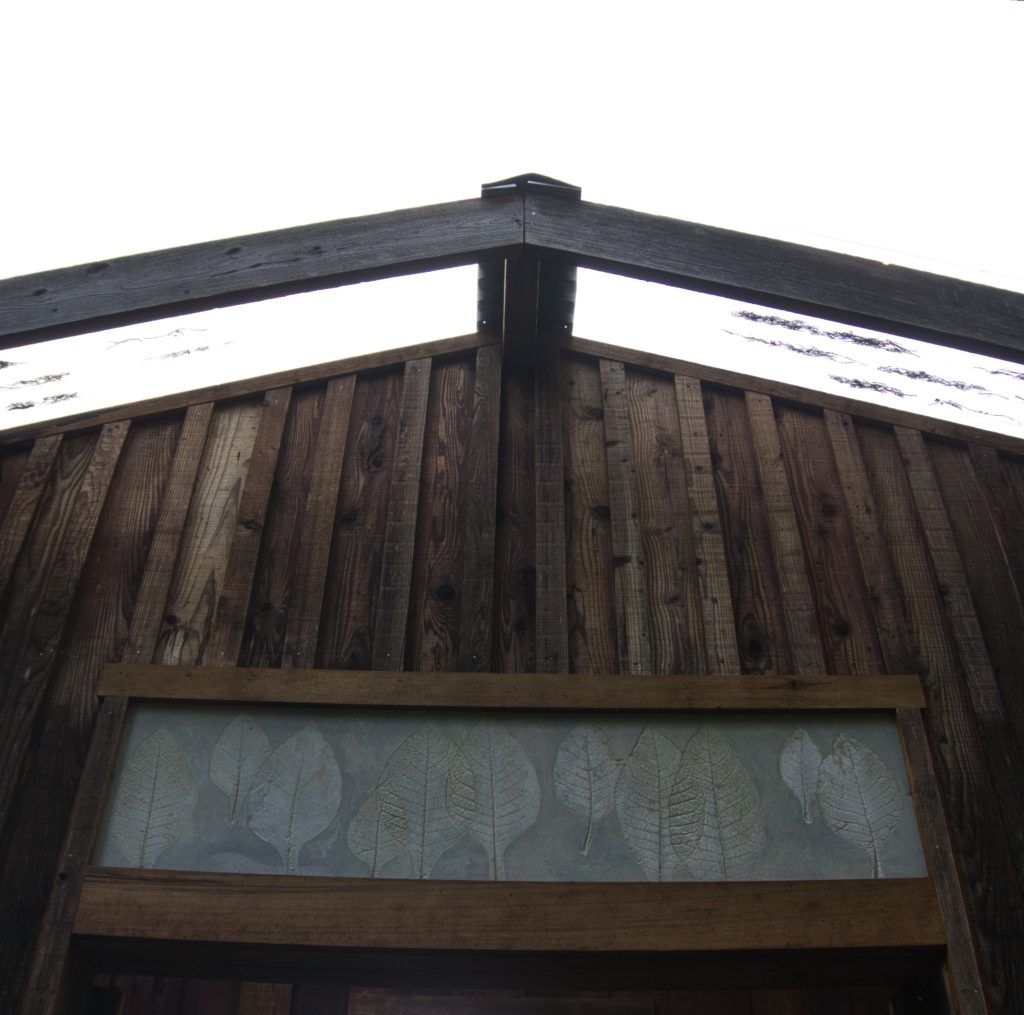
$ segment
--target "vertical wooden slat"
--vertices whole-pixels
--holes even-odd
[[[985,500],[994,521],[1009,573],[1017,589],[1018,596],[1024,600],[1024,526],[1020,521],[1024,515],[1024,485],[1009,482],[1011,475],[1015,478],[1019,468],[1020,459],[1007,459],[1005,468],[1000,455],[994,449],[978,444],[970,444],[970,458],[985,495]],[[1014,471],[1011,463],[1018,465]]]
[[[808,580],[806,560],[801,541],[772,403],[770,397],[747,391],[745,397],[759,476],[765,499],[765,505],[777,572],[781,590],[783,608],[795,669],[800,673],[826,673],[814,601]]]
[[[476,351],[472,415],[466,469],[467,499],[464,526],[462,601],[459,638],[459,669],[465,672],[485,671],[490,668],[494,606],[496,521],[496,510],[502,378],[501,373],[501,347],[496,344],[481,347]]]
[[[30,456],[36,442],[33,440],[32,444],[0,450],[0,528],[1,530],[10,506],[16,492],[22,474],[29,463]]]
[[[608,476],[609,506],[615,579],[614,592],[619,668],[622,673],[645,674],[651,673],[651,654],[638,491],[625,393],[625,371],[622,362],[600,359],[600,371],[605,430],[605,446]]]
[[[243,983],[240,987],[237,1011],[238,1015],[290,1015],[292,1004],[292,988],[291,984],[267,983]]]
[[[231,665],[237,663],[245,627],[259,551],[285,423],[291,399],[291,388],[278,388],[266,393],[238,508],[221,591],[217,600],[209,638],[203,657],[205,663]]]
[[[181,999],[178,1015],[237,1015],[239,1002],[240,986],[239,982],[214,980],[192,979],[182,981]]]
[[[404,662],[404,651],[412,575],[425,423],[432,361],[428,358],[406,362],[400,420],[394,467],[392,472],[378,606],[375,621],[371,659],[373,669],[400,670]]]
[[[714,483],[714,475],[700,381],[694,378],[675,375],[675,386],[691,525],[699,582],[708,672],[716,674],[739,674],[741,667],[721,521]]]
[[[345,1015],[348,1010],[348,987],[342,984],[313,982],[305,982],[294,985],[291,1015]]]
[[[60,434],[37,439],[34,443],[27,462],[19,477],[18,482],[0,526],[0,601],[5,592],[16,561],[57,458],[62,439]]]
[[[328,381],[316,449],[315,462],[293,579],[293,592],[288,614],[287,633],[281,665],[296,667],[312,666],[315,660],[340,482],[347,442],[350,417],[356,380],[355,375],[348,375]]]
[[[104,807],[107,787],[125,719],[126,701],[122,698],[107,698],[99,712],[69,822],[60,863],[37,944],[34,963],[22,1005],[23,1015],[54,1015],[63,1010],[70,968],[69,944],[84,872]],[[120,659],[125,662],[152,662],[187,514],[210,423],[212,404],[205,403],[189,407],[181,430],[133,613],[127,640]]]
[[[948,939],[947,958],[961,1015],[983,1015],[987,1010],[969,916],[961,889],[957,866],[924,722],[919,709],[900,709],[897,718],[913,784],[913,795],[924,833],[923,837]],[[908,672],[916,662],[910,650],[910,633],[900,596],[897,578],[880,529],[879,516],[852,420],[847,414],[825,409],[825,423],[871,602],[886,672]]]

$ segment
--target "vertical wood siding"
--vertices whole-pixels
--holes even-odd
[[[930,703],[915,750],[930,749],[956,853],[987,988],[995,1005],[1024,1004],[1024,954],[1019,947],[1024,861],[1024,686],[1019,659],[1024,613],[1024,446],[1019,455],[740,389],[578,352],[552,356],[543,375],[503,370],[497,346],[483,346],[165,415],[48,437],[0,453],[0,819],[3,823],[0,1008],[13,1010],[49,892],[97,708],[94,685],[103,662],[120,659],[305,667],[613,673],[921,673]],[[119,978],[126,1011],[343,1011],[345,988]]]

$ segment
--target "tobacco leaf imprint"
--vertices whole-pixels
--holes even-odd
[[[313,725],[309,725],[280,745],[266,761],[248,798],[249,824],[255,834],[275,847],[281,856],[287,874],[296,873],[299,852],[306,842],[327,828],[340,806],[342,777],[331,748]]]
[[[347,842],[352,852],[370,868],[370,877],[377,877],[385,864],[402,852],[407,836],[403,810],[399,801],[393,798],[393,791],[386,785],[378,785],[371,793],[349,824]]]
[[[822,759],[820,752],[807,731],[800,729],[787,738],[780,751],[778,765],[781,777],[801,805],[804,822],[810,825],[813,821],[812,805],[817,791],[818,775]]]
[[[892,774],[882,759],[866,745],[845,734],[840,734],[831,751],[821,764],[817,788],[818,800],[825,822],[832,831],[851,844],[868,853],[874,878],[883,877],[879,853],[881,845],[889,838],[902,817],[903,803],[899,788]]]
[[[738,756],[720,732],[710,727],[703,727],[692,736],[684,751],[680,770],[681,792],[695,794],[704,800],[704,827],[685,863],[699,880],[734,880],[748,878],[759,861],[765,845],[766,835],[763,809],[754,784]]]
[[[382,797],[382,814],[391,834],[409,856],[413,877],[427,878],[439,857],[462,837],[463,831],[449,814],[447,804],[447,788],[452,768],[466,764],[454,742],[434,725],[426,725],[418,729],[397,748],[386,765],[381,782],[388,792]]]
[[[580,852],[588,854],[594,824],[608,814],[614,806],[614,791],[620,765],[613,756],[606,732],[592,726],[580,726],[570,732],[560,746],[554,762],[553,776],[556,794],[564,805],[588,825]]]
[[[620,829],[648,881],[661,881],[670,879],[680,860],[672,844],[670,802],[679,771],[681,751],[661,733],[644,728],[621,769],[615,788],[615,803]]]
[[[110,830],[114,841],[131,867],[152,868],[163,851],[177,841],[189,828],[198,793],[187,762],[174,736],[167,729],[159,729],[141,742],[127,760],[119,776],[112,811]]]
[[[540,806],[540,788],[536,770],[520,744],[510,735],[494,723],[480,723],[471,730],[461,748],[464,764],[453,765],[449,774],[447,793],[448,811],[457,825],[483,846],[488,856],[492,880],[504,880],[506,876],[504,856],[508,846],[536,822]]]
[[[209,767],[209,775],[214,785],[227,795],[231,803],[230,822],[235,823],[238,819],[244,802],[253,785],[257,775],[271,753],[270,743],[265,733],[252,716],[240,714],[231,721],[212,749]]]

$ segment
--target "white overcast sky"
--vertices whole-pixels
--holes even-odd
[[[475,195],[485,181],[530,170],[582,185],[585,198],[842,250],[1024,291],[1024,130],[1024,3],[1019,0],[902,0],[657,3],[394,3],[388,4],[217,2],[157,4],[35,1],[5,7],[0,42],[4,156],[0,162],[0,277],[198,241]]]

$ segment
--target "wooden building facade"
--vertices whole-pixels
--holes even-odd
[[[130,258],[1,283],[7,345],[168,314],[457,263],[482,263],[479,333],[122,407],[0,434],[0,865],[0,1009],[44,1013],[86,1004],[133,1012],[759,1012],[1018,1011],[1024,1004],[1024,686],[1019,655],[1024,606],[1024,441],[588,340],[572,335],[573,266],[592,265],[1024,361],[1024,297],[842,256],[583,203],[574,190],[534,176],[504,182],[475,200]],[[189,701],[238,701],[430,708],[892,709],[898,722],[928,862],[929,878],[833,882],[565,886],[327,879],[100,869],[88,865],[128,701],[145,697]]]

